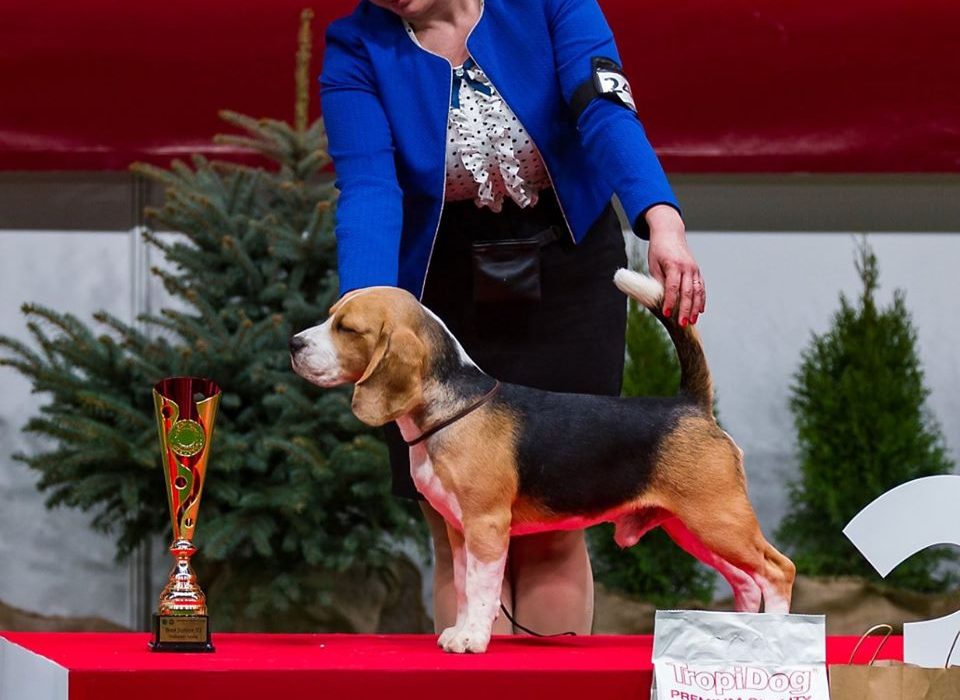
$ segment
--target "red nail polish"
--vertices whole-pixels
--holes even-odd
[[[687,324],[687,318],[681,318],[679,322],[679,324],[681,327],[685,327]]]
[[[670,317],[671,315],[671,311],[673,311],[669,308],[668,308],[663,311],[665,317]]]

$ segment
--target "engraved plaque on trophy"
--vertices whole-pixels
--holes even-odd
[[[205,595],[198,583],[189,559],[197,551],[193,542],[217,409],[221,393],[219,387],[211,380],[193,377],[174,377],[162,380],[152,389],[162,454],[164,475],[173,530],[173,543],[169,549],[175,560],[169,579],[160,596],[158,609],[153,618],[153,635],[150,646],[153,651],[196,652],[213,652]]]

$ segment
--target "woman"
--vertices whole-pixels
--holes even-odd
[[[637,234],[649,240],[649,269],[665,286],[664,314],[679,313],[680,324],[695,323],[705,304],[705,291],[696,263],[687,248],[679,208],[634,111],[611,33],[595,0],[363,0],[353,14],[329,26],[321,87],[322,106],[340,191],[337,230],[341,293],[372,285],[400,286],[417,295],[445,321],[480,367],[501,380],[558,391],[619,395],[624,355],[625,301],[611,283],[612,273],[626,262],[621,230],[609,200],[616,193]],[[519,622],[542,633],[591,631],[593,580],[582,530],[529,535],[512,540],[502,597]],[[425,501],[421,506],[431,531],[435,552],[434,622],[438,631],[454,623],[456,606],[450,549],[443,520]],[[405,447],[396,429],[387,432],[396,494],[415,498]],[[511,624],[501,615],[493,632],[512,633]]]

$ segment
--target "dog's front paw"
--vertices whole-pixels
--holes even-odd
[[[466,624],[462,629],[448,628],[441,636],[438,643],[444,651],[452,653],[485,653],[490,640],[490,629],[485,630],[479,625]],[[451,633],[448,637],[447,633]]]
[[[455,624],[445,629],[440,635],[437,641],[438,646],[447,651],[447,646],[456,635],[459,629]]]

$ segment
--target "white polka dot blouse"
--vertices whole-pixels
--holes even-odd
[[[535,206],[539,191],[550,187],[549,177],[539,152],[523,126],[478,65],[470,58],[462,65],[454,68],[447,132],[445,200],[450,201],[473,199],[478,207],[485,206],[496,212],[500,212],[505,196],[521,207]],[[419,46],[419,42],[412,27],[405,23],[408,35]]]

